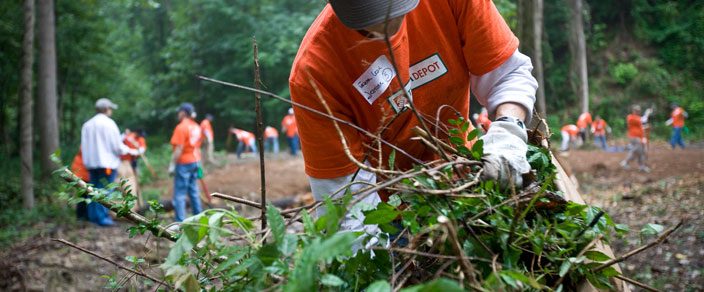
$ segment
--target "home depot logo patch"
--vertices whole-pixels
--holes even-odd
[[[446,74],[448,70],[438,53],[435,53],[429,57],[413,65],[409,68],[411,81],[412,81],[412,89],[415,89],[424,85]]]

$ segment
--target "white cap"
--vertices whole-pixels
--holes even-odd
[[[101,111],[105,110],[109,108],[116,109],[119,107],[108,99],[106,98],[101,98],[97,100],[95,104],[95,108],[100,111]]]
[[[293,115],[294,113],[293,108],[289,108],[288,113],[289,115]]]

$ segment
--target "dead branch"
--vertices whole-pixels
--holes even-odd
[[[266,217],[266,181],[264,157],[263,123],[261,109],[261,97],[259,92],[255,92],[255,96],[256,104],[255,108],[257,119],[257,140],[259,144],[260,170],[260,175],[261,215],[261,230],[266,229],[267,222]],[[254,85],[257,90],[261,84],[259,63],[258,56],[258,47],[256,37],[253,37],[254,67]]]
[[[664,292],[661,290],[657,289],[653,287],[637,281],[623,276],[621,275],[614,276],[614,277],[634,285],[647,290],[657,292]]]
[[[455,252],[459,258],[460,265],[464,271],[469,280],[472,285],[478,285],[475,274],[474,267],[465,257],[464,252],[460,243],[457,236],[456,229],[452,223],[451,223],[450,219],[444,216],[439,216],[437,219],[438,223],[444,225],[450,237],[452,246]]]
[[[683,224],[683,220],[680,220],[676,225],[663,232],[656,240],[623,255],[609,261],[595,268],[592,272],[597,272],[612,265],[623,261],[632,256],[644,251],[651,247],[661,243],[666,238],[673,232],[679,228]]]
[[[108,262],[117,267],[121,269],[131,273],[148,279],[161,285],[165,285],[171,289],[174,289],[174,287],[167,283],[163,281],[157,279],[143,272],[127,267],[116,262],[110,259],[100,255],[95,252],[86,249],[76,245],[63,239],[52,239],[52,240],[74,248],[98,258]]]
[[[165,238],[172,241],[176,241],[175,234],[164,227],[160,225],[151,225],[151,222],[141,215],[130,210],[128,210],[123,216],[134,223],[145,225],[151,233],[158,237]],[[83,191],[91,197],[97,196],[101,195],[96,190],[74,174],[69,170],[65,168],[61,175],[64,180],[75,185],[79,189]],[[96,201],[107,208],[113,210],[120,207],[114,202],[107,199],[104,200]]]

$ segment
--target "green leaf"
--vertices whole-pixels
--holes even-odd
[[[465,290],[460,287],[457,282],[446,278],[439,278],[424,284],[410,287],[400,290],[403,292],[409,292],[413,291],[424,292],[464,292]]]
[[[460,137],[455,136],[451,136],[449,139],[449,140],[452,144],[459,145],[464,145],[465,143],[465,141]]]
[[[482,140],[478,140],[473,144],[472,149],[472,153],[473,157],[477,160],[480,160],[483,155],[483,145],[484,141]]]
[[[402,202],[400,196],[399,196],[395,194],[388,198],[388,202],[386,203],[395,208],[401,205]]]
[[[325,198],[326,214],[327,217],[326,222],[326,234],[329,236],[335,233],[339,230],[339,223],[338,225],[339,217],[339,212],[337,206],[333,204],[329,196]]]
[[[345,284],[345,283],[342,279],[335,275],[331,274],[324,274],[321,279],[321,283],[326,286],[328,286],[337,287]]]
[[[467,141],[471,141],[475,139],[478,135],[479,134],[479,130],[477,129],[475,129],[471,131],[467,134],[466,140],[467,138]]]
[[[561,265],[560,266],[559,271],[559,275],[560,277],[564,277],[567,273],[569,271],[571,264],[570,266],[570,261],[563,261]]]
[[[318,231],[315,226],[314,220],[313,219],[305,209],[303,210],[302,211],[302,219],[305,231],[309,236],[313,236],[318,235]]]
[[[391,286],[387,281],[381,280],[377,280],[367,287],[366,292],[391,292]]]
[[[385,203],[379,203],[376,210],[369,212],[365,214],[364,224],[385,224],[393,221],[401,212],[397,211],[391,206]]]
[[[395,150],[392,150],[390,154],[389,155],[388,159],[389,169],[392,170],[394,169],[395,157],[396,155]]]
[[[351,232],[345,232],[343,233],[336,233],[329,238],[321,242],[319,247],[316,252],[318,259],[327,260],[331,259],[334,257],[351,253],[350,246],[355,241],[357,236]]]
[[[262,263],[266,266],[267,266],[271,265],[274,261],[278,259],[280,255],[280,253],[277,247],[273,244],[264,244],[257,252],[257,256]]]
[[[622,235],[627,234],[630,230],[628,226],[624,224],[615,224],[614,228],[616,232],[617,232]]]
[[[458,136],[462,134],[462,132],[458,129],[454,128],[452,128],[448,130],[448,133],[453,136]]]
[[[467,132],[469,128],[470,124],[470,122],[469,121],[465,121],[461,126],[462,132]],[[468,138],[468,141],[472,140]]]
[[[650,223],[648,224],[647,224],[641,229],[640,233],[643,235],[655,235],[663,231],[664,230],[664,226],[658,224]]]
[[[208,225],[212,227],[217,227],[215,228],[209,228],[208,241],[213,244],[215,244],[219,235],[220,231],[219,227],[223,226],[222,225],[222,218],[224,217],[224,213],[220,212],[219,212],[212,215],[208,218]]]
[[[281,244],[283,240],[285,233],[285,225],[282,217],[279,211],[276,207],[271,204],[269,204],[266,211],[267,221],[271,229],[274,239],[277,244]]]
[[[286,234],[283,238],[280,244],[278,244],[279,251],[284,255],[287,256],[291,255],[296,249],[298,242],[298,238],[296,235],[292,234]]]
[[[612,277],[617,275],[621,275],[613,266],[609,266],[599,271],[599,275],[600,274],[606,277]]]
[[[588,259],[595,261],[602,262],[610,260],[611,258],[607,255],[599,251],[593,250],[592,250],[585,252],[584,256],[585,255]]]
[[[230,256],[223,262],[219,264],[217,268],[212,272],[214,273],[218,273],[223,271],[231,267],[236,264],[239,260],[241,260],[244,255],[246,255],[246,251],[240,251]]]

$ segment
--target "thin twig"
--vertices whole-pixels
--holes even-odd
[[[175,289],[171,285],[163,281],[157,279],[143,272],[127,267],[116,262],[110,259],[100,255],[95,252],[86,249],[76,245],[76,244],[67,241],[63,239],[52,239],[52,240],[74,248],[98,258],[108,262],[119,268],[131,273],[148,279],[161,285],[167,286],[171,289]]]
[[[459,258],[460,265],[469,279],[471,285],[478,285],[478,283],[475,275],[474,266],[464,257],[466,257],[457,237],[456,229],[450,220],[450,219],[444,216],[440,216],[437,218],[437,222],[445,226],[450,237],[451,244],[455,252]]]
[[[595,244],[599,241],[600,241],[603,235],[601,234],[600,234],[595,238],[580,251],[576,258],[580,258],[581,257]],[[565,274],[559,278],[555,283],[552,290],[556,290],[558,286],[562,283],[564,279],[567,274]],[[571,261],[567,261],[570,267],[570,269],[573,264]]]
[[[443,259],[458,260],[462,259],[466,260],[479,261],[489,263],[493,261],[486,259],[477,257],[459,256],[436,254],[418,251],[413,249],[403,248],[392,248],[394,247],[387,248],[374,246],[374,247],[369,248],[375,250],[390,250],[396,252],[421,256],[428,257]]]
[[[265,171],[264,152],[263,129],[263,125],[261,109],[261,97],[259,92],[255,92],[256,107],[255,108],[257,119],[257,139],[259,146],[260,170],[261,211],[261,228],[262,230],[266,229],[267,224],[266,215],[266,178]],[[260,89],[261,82],[260,75],[260,70],[258,56],[258,45],[255,37],[253,37],[254,68],[254,85],[256,89]]]
[[[616,275],[614,277],[634,285],[647,290],[657,292],[663,292],[663,291],[643,283],[637,281],[630,278],[625,277],[621,275]]]
[[[592,272],[597,272],[612,265],[623,261],[630,257],[639,253],[655,245],[659,244],[668,236],[677,229],[683,224],[683,220],[680,220],[679,223],[665,231],[655,240],[645,245],[623,255],[609,261],[595,268]]]

